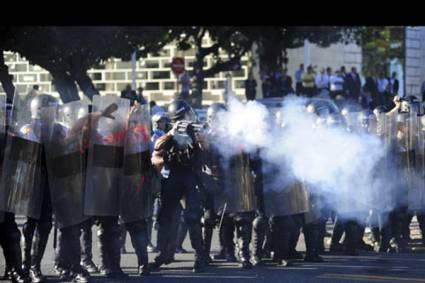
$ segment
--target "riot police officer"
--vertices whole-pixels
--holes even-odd
[[[235,148],[233,156],[226,156],[220,152],[219,147],[224,145],[219,145],[216,134],[213,132],[210,137],[212,141],[211,143],[216,155],[214,162],[222,191],[215,197],[215,202],[216,210],[222,219],[219,233],[222,234],[222,243],[228,258],[231,259],[235,252],[235,248],[233,242],[234,233],[236,232],[237,244],[239,261],[242,268],[252,268],[249,247],[251,239],[252,224],[256,214],[258,199],[258,191],[260,187],[256,181],[255,175],[260,172],[260,168],[257,157]],[[214,125],[212,130],[217,131]]]
[[[5,268],[5,275],[4,277],[12,280],[12,282],[25,282],[26,279],[21,270],[22,260],[20,241],[21,234],[15,221],[15,215],[12,213],[4,211],[0,211],[0,245],[3,250],[6,265]],[[4,150],[6,146],[6,135],[7,131],[6,118],[7,117],[6,112],[5,95],[0,98],[0,168],[2,169],[4,154]],[[2,170],[0,176],[2,175]]]
[[[206,264],[205,259],[205,255],[202,242],[202,236],[201,217],[202,213],[201,200],[201,193],[198,185],[197,172],[199,170],[198,159],[201,150],[201,146],[197,139],[190,123],[195,121],[195,115],[191,107],[183,101],[179,100],[174,100],[169,106],[168,111],[171,119],[174,124],[173,129],[156,141],[153,156],[151,161],[159,172],[166,164],[169,170],[169,176],[162,189],[161,196],[161,209],[159,213],[158,248],[160,252],[153,263],[149,265],[153,269],[157,269],[163,264],[171,263],[174,252],[174,245],[168,245],[175,240],[177,231],[176,226],[177,221],[175,214],[179,202],[184,196],[185,200],[184,216],[189,230],[189,234],[192,246],[195,251],[195,261],[193,269],[194,273],[203,271]],[[186,122],[186,132],[182,134],[178,133],[177,129],[183,120]]]
[[[84,152],[81,151],[82,146],[81,142],[82,130],[78,125],[78,114],[84,107],[80,101],[67,103],[59,107],[55,106],[48,106],[43,109],[44,115],[50,120],[49,134],[45,141],[46,162],[49,179],[50,194],[55,221],[55,225],[59,230],[59,234],[57,250],[57,269],[61,269],[60,274],[61,280],[65,280],[72,279],[77,282],[87,282],[89,275],[80,265],[80,258],[81,258],[79,237],[80,233],[80,225],[88,218],[84,216],[83,205],[83,196],[85,181],[85,159]]]
[[[52,208],[50,194],[47,180],[48,176],[47,172],[44,143],[49,131],[49,121],[42,114],[42,108],[57,104],[56,99],[49,95],[43,94],[36,96],[29,101],[24,101],[16,92],[13,104],[13,115],[9,130],[10,134],[8,139],[4,162],[1,189],[6,200],[6,210],[18,214],[28,216],[23,228],[24,241],[23,258],[23,269],[25,273],[30,275],[32,282],[40,282],[44,280],[40,267],[52,225]]]
[[[120,213],[120,202],[116,200],[119,195],[120,179],[123,170],[125,133],[127,124],[127,116],[129,112],[130,105],[128,100],[111,96],[101,96],[97,95],[93,97],[93,113],[91,113],[84,127],[85,132],[84,137],[88,145],[87,174],[91,178],[86,178],[86,183],[84,195],[84,215],[95,217],[95,221],[100,225],[97,233],[99,241],[101,260],[101,273],[105,275],[109,278],[118,279],[127,279],[128,277],[122,270],[120,266],[120,240],[119,242],[120,228],[118,222],[118,216]]]

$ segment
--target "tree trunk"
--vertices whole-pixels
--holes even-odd
[[[93,96],[99,94],[99,92],[95,87],[91,79],[85,70],[80,70],[82,71],[76,71],[73,75],[79,87],[87,97],[91,100],[92,100]]]
[[[4,60],[3,54],[3,50],[0,50],[0,81],[4,90],[6,93],[7,101],[8,103],[12,103],[15,90],[15,86],[13,84],[13,76],[9,74],[8,67],[5,63]]]
[[[76,84],[74,78],[69,75],[69,74],[62,72],[52,72],[53,82],[56,88],[59,93],[63,103],[80,100],[80,97],[78,93],[78,89]]]

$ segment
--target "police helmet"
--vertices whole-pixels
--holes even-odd
[[[193,110],[185,101],[181,100],[173,100],[168,107],[168,113],[170,118],[173,122],[185,119],[194,120],[196,119],[196,115]]]
[[[207,111],[207,122],[210,124],[216,117],[218,113],[218,112],[223,111],[227,111],[227,109],[225,105],[221,103],[214,103],[210,105]]]

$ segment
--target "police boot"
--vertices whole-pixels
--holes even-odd
[[[235,244],[233,239],[234,237],[234,228],[233,219],[227,216],[226,215],[223,219],[222,225],[219,233],[220,240],[223,247],[224,257],[224,259],[228,262],[237,262],[237,260],[235,256]]]
[[[339,243],[341,242],[340,241],[344,232],[344,224],[343,224],[339,221],[337,221],[334,226],[334,228],[331,241],[330,251],[333,252],[342,252],[344,249],[343,245]]]
[[[289,227],[285,227],[285,223],[286,219],[282,217],[274,217],[272,221],[271,233],[273,245],[273,250],[274,252],[273,257],[273,261],[278,265],[285,267],[292,265],[288,258],[289,250],[290,249],[291,235],[289,229]]]
[[[265,237],[265,235],[267,227],[267,221],[265,217],[261,217],[259,216],[254,219],[253,223],[252,244],[252,250],[253,252],[251,261],[254,266],[259,265],[262,263],[262,249]]]
[[[345,226],[346,226],[345,231],[346,231],[345,246],[345,254],[351,256],[358,256],[359,254],[357,250],[358,244],[358,229],[357,224],[353,221],[348,221]]]
[[[252,220],[243,218],[238,221],[237,222],[237,231],[238,245],[240,249],[239,252],[239,258],[241,263],[240,266],[245,269],[250,269],[253,267],[250,261],[250,257],[249,246],[251,240],[252,224]]]
[[[376,252],[379,251],[379,247],[380,239],[381,238],[380,235],[379,227],[372,227],[371,232],[372,230],[373,242],[374,249]]]
[[[28,221],[24,224],[23,231],[23,260],[22,269],[24,273],[28,275],[31,265],[31,254],[33,239],[34,234],[35,230],[35,223],[32,221]]]
[[[199,272],[203,272],[205,269],[206,265],[205,252],[203,247],[202,232],[202,228],[200,222],[200,220],[196,219],[186,219],[187,223],[188,230],[192,247],[195,251],[195,262],[193,268],[193,272],[197,273]]]
[[[213,230],[214,227],[209,223],[205,223],[207,224],[204,224],[203,233],[203,240],[204,248],[206,259],[206,263],[208,264],[212,262],[212,258],[210,256],[211,245]]]
[[[14,283],[24,283],[29,281],[29,278],[22,273],[22,270],[13,268],[10,271],[10,275],[9,279]]]
[[[319,248],[320,250],[319,242],[321,239],[321,234],[320,227],[317,226],[313,224],[309,224],[304,226],[304,234],[306,246],[306,254],[304,260],[306,262],[323,262],[323,258],[319,256]]]
[[[52,227],[52,222],[40,222],[37,227],[34,243],[33,255],[32,257],[31,264],[30,275],[32,282],[36,283],[41,282],[45,279],[42,273],[40,268],[42,259],[46,248],[49,236],[50,231]]]
[[[181,221],[178,226],[178,229],[176,241],[176,245],[175,252],[178,253],[187,253],[187,252],[183,247],[183,243],[186,237],[188,229],[186,223],[182,221]]]
[[[22,256],[20,248],[20,233],[18,229],[7,229],[6,234],[6,239],[5,244],[3,248],[6,263],[4,279],[7,280],[9,279],[13,282],[27,282],[28,278],[27,274],[24,274],[21,268],[22,262]]]
[[[98,231],[97,232],[98,239],[99,255],[101,264],[100,265],[99,270],[102,275],[105,275],[110,272],[109,252],[107,246],[108,238],[104,231],[103,227],[99,227]]]
[[[386,223],[382,228],[380,232],[379,252],[384,253],[390,252],[391,248],[390,243],[392,234],[391,227],[390,223]]]
[[[410,225],[412,217],[411,215],[406,213],[403,218],[402,223],[402,231],[401,235],[402,239],[402,243],[401,246],[403,251],[409,251],[408,246],[409,248],[409,242],[411,241],[410,232]]]
[[[272,238],[271,233],[269,227],[266,231],[265,235],[264,246],[262,256],[264,258],[271,258],[273,244],[272,242]]]
[[[93,223],[91,219],[86,222],[84,222],[81,226],[81,263],[80,263],[83,269],[90,273],[98,273],[99,271],[98,267],[95,265],[92,259],[92,227]]]
[[[397,252],[397,253],[403,250],[404,248],[404,244],[405,244],[402,237],[403,224],[400,218],[396,218],[393,224],[392,237],[391,241],[390,239],[390,244],[392,252]]]
[[[147,236],[147,232],[143,222],[141,221],[127,226],[131,241],[136,253],[138,262],[138,270],[140,276],[145,276],[150,274],[148,266],[148,262],[147,241],[148,243]]]
[[[296,246],[298,242],[299,237],[301,232],[300,231],[300,226],[295,225],[292,230],[291,233],[290,247],[288,255],[288,259],[303,259],[303,257],[300,253],[296,251]],[[294,221],[296,221],[298,220],[298,216],[294,216]]]
[[[327,219],[322,219],[320,220],[319,229],[320,233],[318,241],[318,252],[319,254],[323,254],[325,251],[324,239],[326,235],[326,225]]]
[[[115,220],[111,220],[112,224],[110,226],[110,231],[107,232],[111,234],[110,235],[111,242],[107,244],[110,246],[108,248],[110,256],[110,263],[111,273],[106,275],[108,278],[125,280],[129,279],[129,276],[123,272],[120,266],[121,252],[120,231],[120,227]]]
[[[5,257],[6,263],[5,274],[8,270],[12,276],[14,271],[19,275],[23,275],[22,268],[22,254],[20,244],[20,233],[15,223],[12,223],[12,226],[6,228],[6,236],[5,234],[6,240],[4,248],[3,246]]]
[[[170,222],[172,223],[162,223],[160,219],[159,230],[158,228],[157,239],[157,247],[159,251],[159,254],[155,257],[154,262],[148,264],[150,272],[154,272],[159,271],[161,266],[166,263],[168,256],[169,258],[170,250],[169,252],[170,248],[169,249],[170,243],[170,238],[173,239],[173,237],[170,237],[171,232],[173,227],[173,221]]]

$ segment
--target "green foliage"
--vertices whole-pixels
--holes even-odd
[[[404,64],[405,48],[405,28],[398,26],[369,26],[360,28],[357,32],[357,41],[362,48],[363,62],[363,73],[366,75],[377,75],[381,72],[384,72],[387,76],[390,61],[396,59],[400,64]]]

